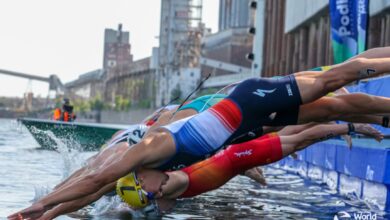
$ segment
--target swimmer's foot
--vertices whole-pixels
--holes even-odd
[[[263,186],[266,186],[267,184],[265,177],[264,177],[262,169],[257,167],[255,167],[251,169],[245,171],[243,175],[247,176],[248,177],[257,182]]]

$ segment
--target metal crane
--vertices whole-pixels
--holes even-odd
[[[22,73],[14,71],[4,70],[5,69],[0,69],[0,74],[10,75],[12,76],[30,79],[30,80],[34,80],[41,81],[49,83],[49,91],[56,91],[56,93],[63,93],[64,89],[64,87],[57,75],[51,75],[48,77],[44,77],[30,74]]]

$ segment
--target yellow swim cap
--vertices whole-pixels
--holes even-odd
[[[140,182],[138,180],[135,172],[131,172],[131,173],[121,178],[117,181],[116,190],[117,194],[121,197],[121,199],[125,202],[131,207],[135,209],[139,209],[143,208],[147,206],[149,202],[149,199],[152,199],[153,197],[151,193],[148,193],[142,189]]]

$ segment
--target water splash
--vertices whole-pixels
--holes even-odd
[[[71,135],[67,135],[62,138],[57,137],[51,130],[46,131],[42,130],[32,127],[31,132],[44,138],[45,144],[52,146],[52,148],[60,154],[63,160],[64,167],[63,172],[63,178],[67,177],[74,171],[84,165],[84,158],[82,158],[80,153],[82,148],[80,144],[73,139]]]
[[[50,187],[48,186],[34,186],[34,198],[29,202],[33,202],[32,203],[37,201],[48,194],[52,191]]]
[[[45,137],[45,144],[51,144],[52,148],[61,155],[63,162],[63,168],[61,171],[64,180],[68,177],[76,170],[80,168],[85,165],[86,161],[85,154],[81,154],[82,150],[82,146],[69,136],[62,138],[57,137],[52,131],[44,131],[33,127],[30,131],[37,135],[42,135],[42,137]],[[134,217],[144,217],[143,213],[139,211],[135,211],[130,208],[122,203],[122,200],[117,196],[103,196],[102,198],[95,202],[92,206],[88,206],[77,212],[74,214],[78,217],[97,216],[114,216],[119,214],[117,213],[125,213],[130,214]],[[47,186],[35,186],[34,189],[35,193],[34,197],[32,201],[36,201],[46,195],[51,191],[51,188]],[[90,154],[94,154],[92,151]]]
[[[63,164],[63,168],[61,169],[62,179],[66,179],[71,173],[80,168],[84,163],[85,159],[80,154],[82,147],[70,137],[66,138],[60,138],[56,137],[52,131],[44,131],[34,127],[30,130],[35,134],[46,138],[44,139],[47,144],[52,144],[53,149],[60,154]],[[32,202],[36,201],[51,192],[52,190],[50,186],[34,185],[34,197],[32,200]],[[68,146],[73,146],[71,148]]]

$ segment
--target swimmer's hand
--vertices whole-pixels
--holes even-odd
[[[266,186],[267,184],[266,180],[264,176],[263,171],[262,169],[258,167],[254,167],[254,168],[246,170],[243,174],[244,175],[248,177],[257,182],[263,186]]]
[[[349,148],[351,149],[352,147],[352,137],[349,135],[341,135],[342,138],[346,141]]]
[[[34,203],[34,204],[27,208],[11,215],[6,218],[9,220],[15,220],[32,219],[37,219],[43,215],[49,208],[45,208],[41,203]]]
[[[384,138],[384,135],[379,131],[370,125],[366,124],[354,123],[355,128],[355,132],[361,134],[371,137],[372,137],[379,142]]]

